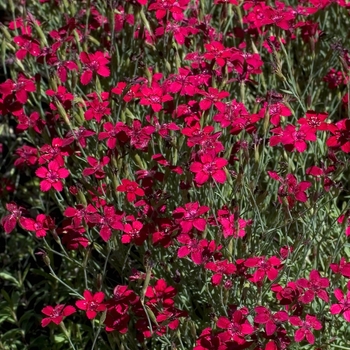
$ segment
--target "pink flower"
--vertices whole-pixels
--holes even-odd
[[[93,319],[96,317],[97,313],[105,310],[106,309],[106,305],[102,303],[105,296],[103,292],[98,292],[94,294],[92,294],[89,290],[85,290],[83,294],[84,298],[83,300],[79,300],[75,303],[78,308],[86,311],[86,314],[89,319]]]
[[[343,257],[341,257],[339,265],[334,263],[331,263],[330,266],[331,269],[334,273],[343,275],[345,277],[350,278],[350,262],[347,262],[345,258]]]
[[[40,178],[45,179],[40,182],[40,190],[44,192],[49,191],[52,187],[58,191],[63,191],[63,186],[62,179],[69,177],[69,171],[65,168],[59,166],[58,162],[54,160],[54,161],[49,162],[48,167],[41,167],[36,170],[36,175]]]

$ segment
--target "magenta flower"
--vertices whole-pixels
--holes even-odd
[[[41,167],[36,170],[36,174],[38,177],[44,179],[40,183],[40,190],[44,192],[49,191],[52,187],[57,191],[63,191],[63,186],[62,179],[69,177],[69,171],[65,168],[59,166],[58,162],[54,160],[54,161],[49,162],[48,167]]]

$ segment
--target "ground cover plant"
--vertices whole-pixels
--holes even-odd
[[[1,272],[0,349],[183,349],[205,350],[350,349],[350,247],[349,164],[350,142],[350,77],[349,4],[344,0],[275,1],[209,0],[10,0],[1,3],[0,162]]]

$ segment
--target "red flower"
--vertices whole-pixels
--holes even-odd
[[[145,295],[148,299],[147,304],[158,304],[159,306],[168,307],[173,306],[174,302],[173,298],[175,297],[177,293],[175,288],[171,286],[168,286],[165,280],[163,279],[159,279],[153,287],[148,285]]]
[[[279,311],[275,313],[273,313],[268,309],[262,306],[259,306],[254,309],[256,313],[254,320],[255,323],[263,324],[265,325],[265,329],[267,336],[269,336],[273,335],[276,330],[278,325],[282,322],[284,322],[288,320],[288,316],[287,312],[283,311]]]
[[[269,8],[264,12],[265,14],[269,19],[268,20],[269,24],[272,23],[276,25],[278,27],[282,29],[287,31],[293,27],[293,23],[292,23],[295,18],[295,14],[293,12],[291,7],[287,7],[284,3],[280,2],[276,2],[276,7],[278,8]]]
[[[35,165],[38,160],[38,152],[36,148],[25,145],[21,147],[17,148],[15,152],[19,157],[19,158],[15,160],[14,165],[17,167],[21,166],[25,164],[29,166]]]
[[[333,68],[332,67],[323,79],[323,81],[327,82],[328,84],[329,89],[334,89],[343,84],[346,84],[347,82],[342,71],[337,71]]]
[[[86,139],[87,138],[93,135],[95,135],[95,132],[86,128],[82,126],[77,129],[73,130],[67,132],[63,141],[62,146],[64,147],[76,141],[84,148],[87,146]]]
[[[337,169],[335,165],[331,165],[327,167],[323,164],[322,168],[316,166],[312,166],[306,169],[306,174],[309,175],[316,177],[317,181],[321,178],[323,178],[323,186],[325,191],[328,192],[330,191],[331,187],[335,184],[328,175],[332,173]]]
[[[180,207],[176,208],[173,212],[173,216],[178,224],[180,224],[183,233],[189,233],[193,228],[193,227],[202,232],[205,230],[206,224],[206,219],[199,217],[209,211],[209,207],[205,206],[199,206],[199,202],[194,202],[192,203],[186,203],[184,208]]]
[[[95,175],[96,179],[103,179],[105,176],[105,172],[103,169],[103,167],[110,163],[110,158],[107,156],[102,157],[100,161],[93,157],[89,156],[88,155],[87,160],[88,162],[91,167],[89,168],[85,168],[82,173],[84,177],[85,176]]]
[[[57,91],[56,91],[49,89],[45,91],[46,95],[50,96],[54,102],[50,102],[50,108],[53,110],[57,110],[56,101],[60,102],[66,111],[72,107],[72,105],[71,101],[75,100],[74,99],[74,95],[72,93],[68,92],[66,88],[65,87],[61,85],[57,87]]]
[[[55,226],[53,221],[51,217],[43,214],[38,214],[40,215],[37,215],[36,219],[21,217],[20,219],[20,223],[23,228],[29,231],[34,231],[36,235],[37,238],[44,237],[46,236],[47,232],[47,231],[51,230],[56,227]]]
[[[277,126],[280,122],[280,120],[281,116],[286,117],[291,116],[292,114],[291,110],[286,106],[283,103],[279,102],[272,104],[268,105],[267,101],[265,104],[266,107],[262,110],[264,110],[267,108],[270,118],[271,123],[275,126]],[[262,113],[262,111],[259,112]]]
[[[339,121],[335,124],[329,124],[328,129],[329,127],[329,131],[334,135],[327,139],[326,143],[328,147],[330,147],[338,149],[340,148],[343,152],[348,153],[350,153],[350,119],[344,119]]]
[[[205,154],[200,157],[201,162],[193,162],[190,167],[190,171],[196,173],[195,180],[197,184],[201,185],[208,181],[211,177],[217,182],[223,184],[226,180],[226,173],[222,168],[228,164],[227,160],[223,158],[216,158],[211,154]]]
[[[205,268],[215,272],[215,274],[213,275],[211,280],[213,285],[215,286],[221,283],[224,274],[225,275],[230,275],[236,272],[236,267],[233,263],[229,263],[228,260],[222,260],[224,261],[220,261],[210,262],[205,265]]]
[[[63,214],[65,217],[72,218],[72,222],[73,221],[75,226],[79,226],[82,222],[84,218],[85,223],[87,223],[89,218],[88,216],[97,212],[97,211],[90,203],[86,208],[82,205],[78,205],[75,207],[67,207],[64,212]]]
[[[229,96],[229,92],[224,91],[220,91],[214,88],[210,87],[209,87],[208,92],[202,91],[204,92],[200,92],[200,94],[205,96],[205,98],[201,100],[199,105],[202,110],[208,110],[212,105],[213,103],[218,109],[220,106],[224,106],[224,102],[219,101]]]
[[[219,337],[214,330],[209,327],[203,330],[200,335],[196,341],[196,346],[192,349],[195,350],[226,350],[227,346],[223,343],[221,341]]]
[[[155,130],[155,126],[149,125],[144,127],[143,128],[141,123],[139,120],[135,119],[133,122],[132,126],[126,132],[127,134],[130,138],[130,145],[133,146],[138,149],[142,150],[146,150],[152,134]]]
[[[112,234],[112,230],[123,230],[123,226],[122,219],[125,213],[116,213],[115,209],[112,205],[108,206],[106,205],[103,209],[103,215],[96,213],[92,213],[87,216],[88,223],[93,223],[98,225],[99,229],[99,233],[102,239],[106,242],[110,239]],[[89,211],[92,211],[91,207]]]
[[[236,310],[233,314],[230,321],[228,318],[222,316],[218,318],[217,325],[218,327],[225,330],[225,331],[219,334],[219,338],[224,342],[233,341],[240,345],[247,343],[245,337],[253,333],[255,329],[251,325],[246,318],[244,314],[241,310]]]
[[[221,67],[223,67],[226,63],[226,59],[230,57],[232,54],[230,50],[231,49],[226,48],[223,44],[217,41],[213,41],[211,43],[205,44],[204,45],[206,51],[203,56],[206,59],[210,61],[213,60]]]
[[[306,141],[311,141],[315,142],[317,140],[316,133],[315,129],[303,123],[298,130],[294,125],[287,125],[283,132],[283,136],[281,137],[281,141],[285,148],[287,150],[291,152],[295,149],[299,152],[303,152],[307,149],[307,145]]]
[[[128,127],[122,122],[117,122],[115,126],[111,122],[107,122],[103,124],[103,129],[106,131],[101,131],[98,136],[99,141],[107,138],[107,142],[106,143],[108,148],[113,149],[115,148],[117,144],[117,140],[120,142],[124,141],[125,143],[128,139],[127,132],[129,131]]]
[[[204,248],[203,243],[207,241],[205,240],[191,239],[191,237],[187,234],[180,234],[177,238],[178,242],[184,245],[178,249],[177,256],[180,258],[186,257],[190,254],[191,259],[194,263],[198,265],[203,263],[203,252]]]
[[[232,214],[227,217],[219,217],[218,220],[221,225],[223,230],[223,234],[224,238],[227,238],[232,236],[236,238],[241,238],[245,236],[246,232],[245,233],[245,228],[246,226],[251,224],[251,221],[246,221],[246,220],[239,218],[237,221],[234,214]]]
[[[80,80],[83,85],[87,85],[92,79],[94,71],[101,76],[106,77],[110,76],[110,69],[106,66],[109,62],[109,61],[102,52],[98,51],[97,52],[89,54],[85,52],[81,52],[80,57],[81,62],[84,64],[83,72],[81,76]]]
[[[271,289],[276,295],[277,300],[279,300],[281,305],[293,305],[293,308],[297,307],[300,296],[304,293],[302,288],[297,286],[295,282],[290,281],[287,284],[284,288],[278,284],[272,285]]]
[[[166,94],[164,95],[162,87],[156,86],[151,87],[143,86],[141,89],[141,94],[140,105],[151,105],[152,108],[154,112],[158,112],[161,111],[163,103],[169,101],[173,100],[173,99],[170,95]]]
[[[197,87],[201,81],[199,80],[199,76],[194,76],[188,68],[184,68],[180,67],[179,69],[179,73],[171,75],[168,79],[168,91],[175,94],[180,92],[181,97],[182,96],[186,95],[190,96],[194,96],[197,91]]]
[[[283,198],[286,197],[290,207],[294,207],[295,200],[302,202],[306,202],[308,198],[305,191],[311,186],[311,183],[307,181],[303,181],[298,184],[296,177],[292,174],[287,174],[285,179],[281,178],[276,172],[268,171],[268,175],[272,178],[276,180],[281,182],[281,185],[278,190],[278,198],[280,203],[283,203]]]
[[[40,55],[40,43],[35,39],[34,39],[29,35],[23,35],[14,37],[13,41],[21,48],[16,52],[16,57],[20,60],[22,60],[29,54],[35,57]]]
[[[223,105],[217,107],[219,111],[219,113],[214,116],[213,119],[214,121],[220,123],[221,128],[225,128],[231,125],[232,126],[239,121],[242,120],[249,118],[250,119],[249,113],[243,103],[238,103],[235,99],[230,102],[226,103]]]
[[[303,295],[298,299],[305,304],[310,303],[314,299],[316,295],[324,301],[327,302],[329,301],[329,297],[327,292],[324,289],[329,287],[330,285],[329,279],[325,277],[322,278],[317,270],[311,270],[309,280],[302,278],[297,280],[296,283],[299,287],[302,287],[305,291]]]
[[[350,278],[350,262],[346,262],[346,260],[343,256],[340,260],[340,261],[339,265],[334,263],[331,263],[330,266],[331,269],[334,273],[343,275],[345,277]]]
[[[128,223],[124,225],[123,231],[124,233],[122,236],[121,241],[123,244],[134,243],[137,245],[142,245],[142,244],[147,238],[147,236],[145,230],[142,230],[144,226],[143,225],[140,221],[134,220],[131,225]]]
[[[27,102],[28,98],[28,92],[34,92],[36,91],[36,87],[34,82],[32,79],[28,79],[23,76],[24,75],[19,75],[19,77],[16,82],[14,82],[10,79],[8,79],[4,82],[0,84],[0,92],[3,96],[4,99],[7,95],[15,94],[17,101],[21,103],[21,104],[25,104]]]
[[[108,93],[102,92],[99,97],[95,94],[91,94],[87,96],[92,98],[93,99],[89,101],[85,101],[85,103],[88,108],[84,114],[85,120],[89,120],[94,119],[99,123],[101,122],[102,118],[106,115],[110,115],[111,111],[109,107],[108,109],[109,102],[104,100],[108,99]]]
[[[36,175],[40,178],[45,179],[40,182],[40,190],[44,192],[49,191],[52,187],[58,191],[63,191],[63,186],[62,179],[69,177],[69,172],[66,168],[60,167],[57,161],[52,161],[48,163],[48,168],[44,167],[41,167],[36,170]]]
[[[330,308],[331,315],[332,314],[338,314],[342,312],[343,312],[343,318],[348,322],[350,322],[350,281],[348,281],[347,286],[348,290],[346,296],[344,293],[341,289],[336,289],[334,290],[334,294],[337,300],[338,300],[338,304],[332,304]]]
[[[41,119],[39,114],[38,112],[34,112],[29,115],[28,117],[26,114],[22,114],[18,116],[18,124],[16,128],[19,131],[24,131],[30,128],[32,128],[36,133],[41,134],[44,127],[46,123],[43,119]]]
[[[14,229],[17,223],[17,222],[21,217],[23,213],[24,209],[13,202],[6,204],[6,208],[10,213],[2,218],[1,223],[4,228],[4,229],[7,234],[11,233]]]
[[[92,294],[89,290],[85,290],[83,294],[83,295],[85,299],[76,301],[75,305],[80,309],[86,311],[86,314],[89,319],[93,319],[96,317],[97,313],[105,310],[106,309],[106,305],[102,303],[105,296],[103,292],[98,292],[94,294]]]
[[[322,131],[327,131],[328,129],[328,124],[324,122],[327,117],[328,117],[328,113],[324,112],[325,113],[318,113],[314,111],[310,110],[306,112],[305,117],[298,119],[298,123],[302,125],[307,125],[315,131],[321,130]]]
[[[188,315],[189,314],[185,311],[179,310],[173,307],[168,307],[162,311],[156,316],[156,320],[159,325],[163,328],[164,327],[169,327],[169,329],[174,330],[175,330],[179,327],[180,323],[179,317],[187,317]]]
[[[295,326],[299,327],[299,328],[295,333],[295,334],[294,338],[296,342],[301,342],[305,338],[310,344],[314,344],[315,338],[312,332],[310,331],[313,329],[318,330],[322,329],[322,325],[320,321],[314,316],[307,314],[306,317],[305,321],[301,320],[300,317],[296,316],[291,316],[289,320],[290,323]]]
[[[54,307],[50,306],[48,306],[44,307],[41,311],[44,315],[49,316],[47,317],[42,319],[41,323],[42,327],[45,327],[52,322],[56,324],[57,325],[61,323],[64,317],[66,317],[74,313],[76,310],[73,306],[67,305],[69,306],[65,306],[64,304],[60,304]]]
[[[64,143],[62,139],[58,138],[54,138],[52,139],[52,143],[51,145],[47,144],[43,145],[40,149],[40,153],[39,162],[40,165],[47,163],[51,161],[56,161],[60,167],[64,167],[64,156],[68,157],[71,151],[69,148],[64,149],[63,144]]]
[[[186,9],[187,5],[189,2],[189,0],[157,0],[149,6],[148,10],[151,11],[156,11],[156,17],[159,21],[160,20],[166,16],[169,10],[170,13],[171,12],[172,17],[177,21],[181,21],[184,17],[183,11]]]
[[[270,281],[276,279],[278,275],[278,271],[281,267],[281,261],[275,256],[266,259],[266,257],[259,257],[249,258],[245,260],[244,266],[252,268],[257,268],[257,269],[249,280],[255,283],[262,282],[265,276],[266,275]]]
[[[126,192],[126,197],[128,201],[129,202],[133,202],[136,200],[136,196],[144,196],[145,194],[143,189],[139,187],[139,185],[135,182],[131,181],[128,179],[122,179],[122,185],[119,185],[116,190],[120,192]]]

